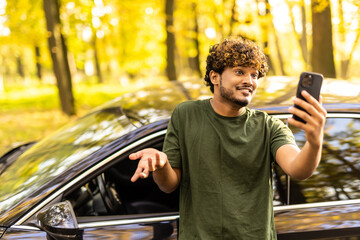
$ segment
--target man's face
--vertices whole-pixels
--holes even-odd
[[[247,106],[251,101],[254,95],[258,85],[258,71],[251,67],[242,67],[238,66],[233,68],[228,67],[224,71],[220,76],[220,80],[218,85],[215,85],[215,95],[217,93],[221,100],[237,106],[242,107]]]

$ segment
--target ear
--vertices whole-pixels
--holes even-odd
[[[211,70],[209,74],[210,79],[213,85],[215,85],[219,84],[220,80],[220,74],[212,70]]]

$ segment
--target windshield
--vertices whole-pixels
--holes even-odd
[[[135,126],[124,116],[120,107],[112,107],[108,106],[108,108],[93,112],[69,124],[45,139],[36,144],[17,159],[0,175],[0,216],[10,208],[18,203],[27,196],[36,191],[44,184],[57,177],[67,169],[82,159],[95,152],[108,143],[130,131],[135,129]]]

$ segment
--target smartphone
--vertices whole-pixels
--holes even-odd
[[[301,91],[305,90],[317,100],[319,101],[320,93],[323,80],[323,75],[322,75],[318,73],[306,72],[302,72],[300,76],[300,78],[297,89],[296,97],[306,101],[302,95],[301,96]],[[306,123],[303,119],[293,114],[293,118],[298,121],[300,121],[304,123]],[[306,112],[303,108],[295,104],[294,107]]]

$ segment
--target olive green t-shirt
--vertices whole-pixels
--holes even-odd
[[[244,239],[255,240],[276,239],[273,214],[272,169],[277,149],[284,144],[296,144],[292,132],[281,121],[270,116],[263,112],[247,108],[242,115],[235,117],[225,117],[216,113],[211,106],[209,99],[205,100],[189,101],[180,104],[175,108],[168,127],[163,150],[167,155],[171,166],[182,169],[182,175],[180,187],[180,213],[179,238],[184,240],[199,239],[207,240],[216,239]]]

